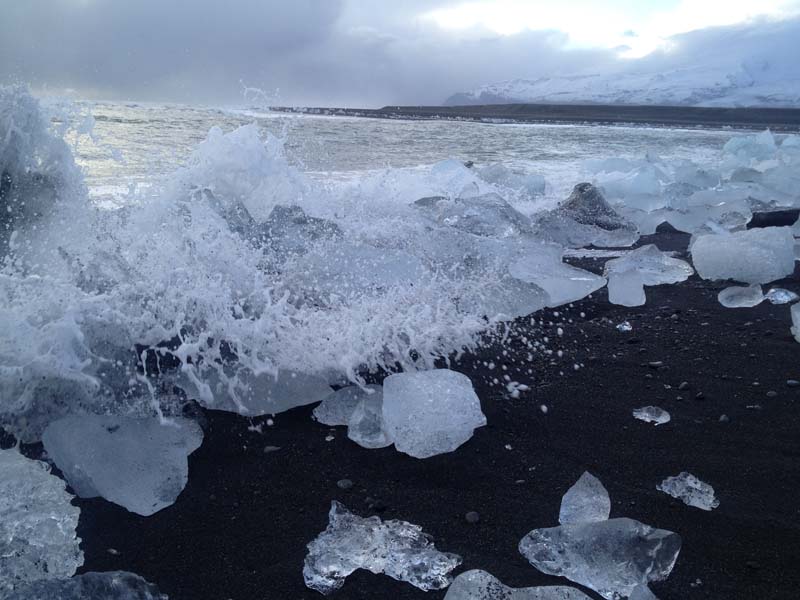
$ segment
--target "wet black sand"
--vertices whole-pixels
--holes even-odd
[[[439,549],[462,554],[465,568],[483,568],[513,586],[569,584],[540,573],[517,552],[518,541],[532,528],[556,525],[561,496],[585,469],[599,477],[611,493],[612,516],[627,516],[680,533],[684,545],[671,578],[652,587],[661,600],[722,599],[795,599],[800,591],[800,387],[789,387],[786,380],[800,378],[800,346],[789,334],[789,308],[766,303],[751,309],[723,309],[715,296],[724,286],[692,278],[683,284],[647,288],[647,306],[630,308],[609,305],[604,290],[544,320],[565,323],[559,339],[555,325],[531,326],[529,320],[520,320],[511,336],[452,366],[471,377],[490,424],[455,452],[420,461],[389,449],[366,451],[348,440],[343,428],[333,431],[311,420],[311,406],[278,415],[262,434],[248,430],[251,420],[220,412],[205,412],[206,438],[190,459],[189,484],[174,505],[146,519],[99,499],[79,501],[82,511],[79,531],[86,556],[85,570],[129,569],[155,583],[174,600],[239,600],[323,598],[304,586],[301,572],[306,544],[325,528],[332,498],[359,513],[412,521],[434,536]],[[333,598],[368,600],[441,599],[445,592],[424,592],[388,577],[358,571]],[[654,489],[658,482],[685,469],[714,486],[721,506],[710,513],[690,507]],[[519,338],[526,332],[532,336],[549,335],[551,349],[564,349],[564,358],[526,360],[528,352]],[[672,422],[658,427],[633,419],[631,409],[654,403],[671,412]],[[505,374],[533,388],[516,400],[490,381]],[[663,249],[685,248],[687,235],[661,234],[653,237]],[[796,276],[779,284],[800,293],[800,279]],[[614,326],[625,319],[634,326],[631,333],[619,333]],[[481,514],[478,524],[468,524],[463,516],[470,510]],[[351,490],[339,490],[336,482],[346,477],[355,483]],[[582,264],[598,270],[603,261],[583,260]],[[491,372],[482,362],[497,363]],[[281,448],[265,454],[267,445]],[[647,365],[662,360],[660,369]]]
[[[800,130],[800,108],[729,108],[662,106],[612,105],[542,104],[489,104],[462,106],[387,106],[377,109],[355,108],[316,108],[272,107],[277,111],[327,115],[398,119],[451,119],[477,121],[524,123],[573,123],[644,125],[652,126],[717,128],[724,127],[761,130],[769,128],[775,131],[795,132]]]

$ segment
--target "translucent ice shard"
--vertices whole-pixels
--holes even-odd
[[[83,563],[83,554],[79,547],[80,539],[75,535],[80,510],[69,502],[74,497],[65,491],[65,481],[50,474],[50,468],[45,463],[25,458],[16,449],[0,450],[0,597],[31,581],[42,579],[70,577]]]
[[[616,329],[621,332],[623,332],[623,333],[632,331],[633,329],[632,325],[628,321],[624,321],[616,325]]]
[[[689,506],[697,507],[703,510],[709,511],[719,506],[719,502],[715,497],[713,487],[708,484],[703,482],[688,472],[683,472],[676,476],[667,478],[660,484],[656,486],[658,490],[682,501]]]
[[[792,326],[790,330],[796,341],[800,342],[800,304],[795,304],[791,306],[790,313],[791,311]]]
[[[794,302],[800,299],[800,296],[793,292],[782,288],[771,288],[764,296],[766,300],[773,304],[786,304]]]
[[[486,425],[486,419],[481,410],[480,400],[475,393],[468,377],[460,373],[446,369],[392,374],[384,380],[383,417],[388,435],[394,442],[397,449],[417,458],[425,458],[439,454],[453,451],[472,437],[474,429]]]
[[[479,177],[485,181],[514,191],[521,192],[524,196],[532,197],[540,195],[545,192],[545,180],[543,176],[535,173],[527,173],[515,171],[510,169],[501,163],[495,163],[477,170]]]
[[[202,430],[195,422],[187,419],[175,419],[163,425],[158,419],[139,419],[111,416],[86,415],[64,418],[54,422],[44,431],[43,442],[46,450],[77,494],[85,498],[100,496],[137,514],[148,516],[172,504],[186,485],[188,478],[188,455],[200,446],[203,438]]]
[[[692,259],[699,275],[705,279],[731,279],[747,283],[767,283],[789,275],[794,271],[794,239],[790,227],[768,227],[730,233],[726,233],[698,236],[691,247]]]
[[[656,426],[669,422],[671,417],[668,411],[656,406],[646,406],[644,407],[633,410],[633,416],[638,419],[646,422],[655,423]]]
[[[765,297],[759,284],[753,284],[749,286],[734,286],[728,287],[719,292],[718,297],[720,304],[728,308],[737,308],[752,307],[761,303]]]
[[[353,412],[360,401],[367,393],[361,388],[357,386],[348,386],[331,393],[323,399],[321,403],[314,409],[313,414],[314,418],[321,423],[331,426],[336,426],[347,425]],[[380,386],[368,386],[372,389]]]
[[[694,273],[692,267],[684,261],[670,256],[667,252],[662,252],[654,245],[646,245],[615,259],[610,260],[606,263],[604,273],[609,278],[609,299],[613,303],[629,306],[638,306],[645,303],[645,296],[643,286],[677,283],[685,280]]]
[[[383,418],[383,390],[381,386],[368,386],[373,390],[372,394],[363,393],[348,420],[348,438],[365,448],[383,448],[392,444],[392,440],[387,433]]]
[[[618,600],[629,597],[637,586],[664,579],[669,575],[676,561],[681,545],[680,537],[673,532],[657,529],[628,518],[620,518],[603,521],[571,524],[553,528],[535,529],[525,536],[520,543],[519,550],[536,568],[547,574],[565,577],[575,582],[593,589],[608,600]]]
[[[347,576],[358,569],[366,569],[376,574],[382,573],[400,581],[407,582],[424,591],[440,589],[448,586],[452,580],[450,574],[463,560],[458,555],[438,552],[419,526],[399,520],[382,521],[377,517],[362,518],[350,512],[341,504],[333,501],[329,514],[328,528],[309,544],[303,570],[304,579],[307,586],[324,594],[329,594],[342,587]]]
[[[568,199],[556,209],[542,213],[535,220],[535,228],[537,235],[543,239],[554,241],[566,246],[579,247],[590,245],[609,247],[630,246],[638,239],[639,235],[636,225],[621,216],[611,207],[597,188],[588,182],[576,185]]]
[[[563,525],[589,522],[604,521],[609,518],[611,505],[608,492],[599,480],[588,472],[584,472],[578,480],[563,496],[559,516],[559,522]]]
[[[551,586],[520,588],[516,589],[506,586],[488,572],[480,570],[471,570],[458,575],[450,586],[443,600],[589,600],[588,596],[576,589],[563,586]]]
[[[121,571],[111,572],[90,572],[70,578],[40,580],[21,586],[6,596],[2,596],[3,600],[169,600],[166,595],[160,593],[157,587],[135,574]]]
[[[290,254],[301,254],[307,251],[310,246],[319,239],[338,239],[343,237],[341,229],[334,222],[324,219],[309,216],[298,206],[292,206],[276,205],[266,220],[257,226],[259,242],[272,248],[278,255],[283,256]]]
[[[439,224],[456,228],[476,235],[500,238],[514,236],[531,231],[531,223],[527,217],[515,209],[498,194],[493,193],[472,197],[451,199],[443,197],[428,197],[416,201],[414,205]]]

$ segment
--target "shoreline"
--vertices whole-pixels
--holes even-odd
[[[768,128],[776,132],[789,133],[800,131],[800,108],[719,108],[697,107],[644,106],[525,104],[500,104],[496,105],[454,106],[388,106],[376,109],[354,108],[295,107],[270,107],[270,111],[296,114],[391,119],[422,120],[457,120],[495,124],[545,124],[642,126],[672,128],[707,128],[714,129],[727,128],[745,130],[762,130]]]

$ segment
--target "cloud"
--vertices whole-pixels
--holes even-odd
[[[409,0],[389,3],[370,0],[229,0],[225,3],[214,0],[29,0],[7,3],[0,11],[0,78],[28,82],[36,88],[74,88],[88,97],[214,103],[241,103],[242,83],[268,90],[280,89],[280,100],[286,104],[365,106],[393,104],[438,104],[454,92],[505,79],[538,77],[614,69],[622,64],[615,49],[577,48],[568,35],[555,29],[525,30],[513,35],[502,35],[484,30],[445,30],[422,16],[430,11],[462,4],[456,0]],[[675,58],[664,50],[650,59],[653,64]],[[704,56],[697,46],[681,42],[689,51]],[[724,44],[724,39],[709,39],[709,43]]]

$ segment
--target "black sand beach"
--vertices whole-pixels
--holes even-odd
[[[451,365],[471,377],[489,422],[457,451],[420,461],[390,449],[366,450],[349,441],[343,427],[334,431],[311,420],[312,405],[276,416],[273,425],[220,412],[204,411],[205,441],[190,458],[189,484],[174,505],[146,519],[100,499],[81,500],[80,534],[87,559],[83,570],[130,570],[155,583],[174,600],[284,600],[323,598],[303,585],[302,570],[307,544],[326,527],[329,505],[334,498],[361,515],[377,514],[418,524],[435,538],[437,548],[464,556],[464,569],[483,568],[511,586],[571,584],[539,573],[517,551],[517,543],[530,529],[557,525],[561,496],[586,469],[598,476],[611,494],[612,517],[626,516],[681,534],[684,544],[672,576],[652,588],[661,600],[726,599],[795,599],[800,591],[800,389],[786,383],[800,378],[800,345],[790,335],[789,307],[764,303],[752,309],[724,309],[715,297],[725,284],[704,282],[695,276],[682,284],[647,288],[647,305],[633,309],[608,304],[605,289],[574,305],[536,315],[542,326],[521,318],[507,337]],[[358,571],[333,598],[352,600],[443,598],[444,592],[425,592],[384,576]],[[656,490],[657,483],[682,471],[690,472],[714,486],[721,506],[710,513],[690,507]],[[549,348],[564,351],[563,358],[538,356],[530,363],[522,336],[550,336]],[[653,404],[670,411],[673,420],[659,428],[632,418],[631,410]],[[689,237],[683,234],[663,233],[641,240],[656,243],[662,250],[685,249]],[[491,380],[505,375],[532,388],[516,400]],[[774,284],[800,293],[799,275]],[[580,260],[581,266],[601,270],[603,260]],[[620,333],[614,326],[627,319],[633,326],[632,332]],[[339,489],[337,481],[346,478],[355,483],[350,490]],[[479,523],[467,523],[464,514],[477,510]],[[263,433],[250,430],[263,423]],[[492,371],[483,362],[497,363]]]

